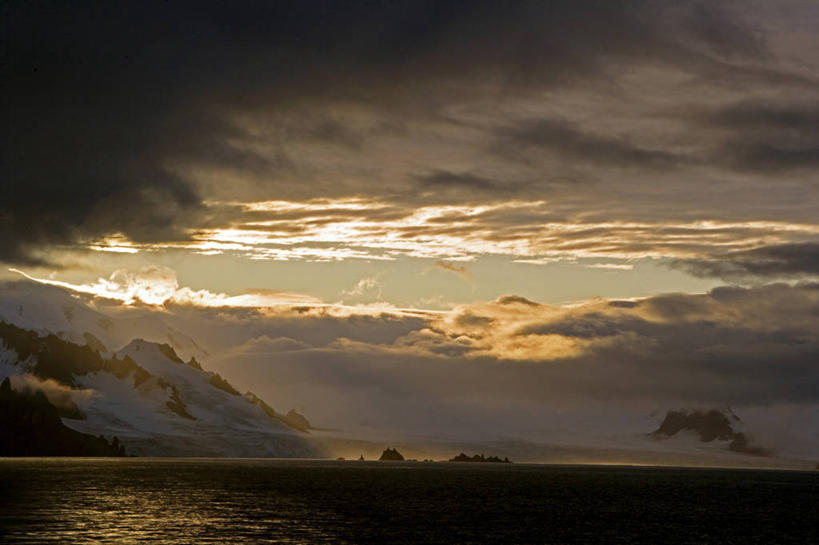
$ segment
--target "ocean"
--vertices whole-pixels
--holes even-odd
[[[279,544],[404,543],[488,544],[567,543],[736,544],[819,543],[819,472],[641,467],[577,466],[244,459],[50,459],[0,459],[0,542],[12,544],[47,543]]]

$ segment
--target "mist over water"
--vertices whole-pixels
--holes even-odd
[[[297,543],[811,543],[816,539],[815,509],[819,502],[819,472],[573,466],[495,465],[307,461],[301,460],[158,459],[4,459],[0,463],[0,541],[7,543]]]

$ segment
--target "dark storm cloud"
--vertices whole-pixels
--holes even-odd
[[[482,327],[487,326],[494,322],[493,318],[478,315],[467,312],[465,312],[458,315],[455,320],[456,324],[461,327]]]
[[[135,2],[73,5],[38,2],[4,2],[2,9],[2,106],[3,128],[0,199],[0,259],[21,262],[38,260],[38,250],[119,232],[142,242],[184,239],[188,230],[224,222],[203,204],[217,185],[235,187],[233,198],[248,189],[231,181],[240,174],[264,198],[292,195],[308,198],[326,194],[395,195],[398,189],[378,178],[365,160],[345,172],[355,182],[315,184],[311,152],[287,152],[292,140],[328,143],[352,155],[366,149],[366,136],[335,114],[349,107],[367,110],[383,126],[404,126],[407,120],[442,119],[445,107],[502,92],[507,96],[590,84],[609,86],[625,65],[642,64],[671,67],[702,76],[768,58],[765,40],[738,19],[725,3],[591,0],[517,3],[432,1],[330,3],[324,2]],[[528,146],[541,146],[619,166],[674,164],[676,155],[541,122],[512,131],[511,137]],[[462,174],[426,164],[431,182],[458,186],[463,190],[495,188],[494,177],[477,172]],[[305,121],[295,137],[264,151],[264,128],[281,114]],[[203,171],[211,172],[216,182],[199,180]]]
[[[725,146],[721,151],[730,166],[744,172],[774,174],[804,169],[814,169],[819,168],[819,147],[785,147],[767,143],[760,143],[750,144],[743,142],[738,142]]]
[[[691,160],[660,150],[645,149],[635,145],[626,139],[597,135],[585,132],[568,122],[561,120],[544,119],[525,122],[519,126],[501,129],[498,133],[498,144],[500,153],[525,158],[527,151],[550,152],[562,158],[625,168],[667,168],[677,164],[691,162]]]
[[[611,319],[607,316],[593,313],[589,313],[581,317],[571,317],[554,323],[529,325],[517,331],[517,335],[561,335],[567,337],[571,337],[589,339],[614,336],[620,334],[629,329],[634,329],[635,322],[642,320],[631,320],[631,324],[623,324]]]
[[[819,104],[815,103],[801,104],[790,104],[772,100],[766,101],[743,101],[725,106],[710,112],[701,114],[698,118],[701,123],[716,128],[721,128],[737,130],[747,130],[755,132],[766,132],[772,130],[781,130],[798,134],[805,133],[814,136],[819,135]]]
[[[609,301],[608,305],[612,307],[619,308],[632,308],[637,307],[638,303],[634,301],[622,300],[612,300],[614,301]]]
[[[812,101],[779,99],[757,100],[745,100],[686,117],[697,125],[723,135],[722,143],[715,143],[716,150],[712,158],[715,163],[724,163],[729,167],[746,173],[777,174],[819,167],[819,107],[814,96]]]
[[[811,276],[819,276],[819,242],[805,242],[765,246],[749,250],[730,252],[708,258],[676,261],[673,265],[700,277],[716,277],[728,280],[755,278],[789,278]]]
[[[197,134],[208,129],[207,115],[185,120],[187,141],[182,141],[177,113],[183,115],[184,100],[194,100],[195,82],[186,80],[183,44],[170,44],[181,20],[153,20],[149,12],[132,11],[111,5],[86,5],[85,9],[74,9],[64,4],[4,3],[4,43],[3,130],[0,219],[4,233],[0,259],[31,260],[30,246],[72,242],[77,236],[97,236],[121,231],[139,240],[160,240],[184,237],[182,230],[202,208],[196,189],[163,167],[158,151],[197,146],[225,156],[227,151]]]
[[[340,122],[333,119],[329,118],[321,121],[310,131],[310,135],[318,140],[354,149],[360,148],[363,140],[362,136]]]
[[[460,189],[492,192],[501,191],[506,191],[521,184],[515,183],[507,183],[468,173],[459,173],[443,170],[438,170],[434,172],[416,177],[422,189],[445,191],[452,189]]]

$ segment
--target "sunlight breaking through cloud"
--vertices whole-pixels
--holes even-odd
[[[208,203],[211,207],[228,206],[239,209],[230,226],[193,230],[189,241],[178,241],[142,246],[120,235],[89,244],[89,249],[114,252],[136,252],[142,249],[181,249],[205,255],[230,253],[253,260],[302,261],[334,261],[357,260],[391,261],[401,257],[455,261],[470,261],[485,255],[510,256],[520,263],[543,264],[600,258],[613,260],[658,259],[694,259],[709,255],[719,248],[721,252],[747,250],[767,245],[809,241],[819,235],[819,225],[779,221],[722,221],[714,220],[637,222],[633,221],[599,221],[567,218],[557,221],[549,202],[507,201],[477,205],[400,207],[385,201],[341,198],[304,201],[267,201],[240,203]],[[630,270],[630,263],[604,263],[589,266],[614,270]],[[520,216],[528,218],[525,225],[520,223]]]
[[[262,314],[276,315],[281,314],[301,317],[320,316],[340,318],[358,316],[434,317],[440,315],[443,311],[413,308],[402,308],[381,300],[347,304],[343,302],[327,303],[316,297],[301,293],[263,289],[248,290],[244,293],[236,295],[214,292],[205,289],[197,290],[179,284],[175,271],[167,267],[151,265],[132,271],[124,269],[115,271],[107,278],[100,277],[94,282],[78,284],[51,279],[37,278],[17,269],[11,268],[9,270],[37,283],[64,288],[73,292],[114,301],[125,306],[145,306],[163,308],[178,306],[205,308],[227,308],[250,309]],[[376,285],[365,279],[364,288]],[[358,293],[355,289],[346,295]]]
[[[222,293],[215,293],[208,290],[195,290],[188,287],[180,287],[177,279],[176,272],[169,268],[156,266],[147,266],[135,271],[130,271],[123,269],[115,271],[107,278],[98,278],[95,282],[83,284],[74,284],[56,280],[36,278],[16,269],[11,270],[39,283],[61,287],[98,297],[119,301],[126,305],[142,304],[156,306],[171,304],[190,305],[206,307],[267,307],[281,305],[305,305],[322,304],[319,299],[303,294],[271,291],[230,296]]]

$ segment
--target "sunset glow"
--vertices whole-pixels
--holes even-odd
[[[200,543],[488,543],[810,543],[819,495],[819,220],[819,0],[177,0],[159,1],[4,0],[0,5],[0,350],[0,487],[21,493],[3,496],[0,541],[18,544],[115,542]]]

